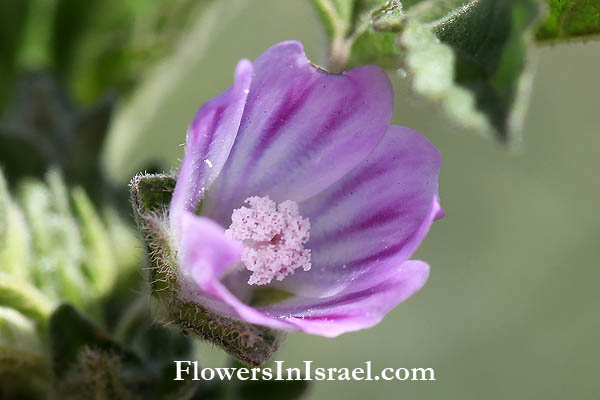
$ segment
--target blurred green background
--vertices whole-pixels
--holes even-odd
[[[437,382],[314,382],[310,399],[391,398],[424,399],[597,399],[600,395],[599,367],[600,349],[600,181],[598,177],[600,156],[600,42],[589,42],[540,48],[530,107],[525,126],[522,151],[509,154],[494,143],[452,126],[435,106],[419,102],[409,93],[408,82],[392,72],[390,76],[396,90],[396,110],[393,122],[420,130],[442,151],[444,163],[439,187],[446,218],[436,223],[415,257],[428,261],[432,268],[430,280],[422,291],[389,314],[376,328],[331,339],[292,333],[275,359],[285,360],[288,367],[300,366],[303,360],[313,360],[316,367],[359,367],[371,359],[375,370],[391,367],[434,367]],[[187,125],[200,104],[230,86],[236,61],[243,57],[253,59],[271,45],[281,40],[296,39],[302,41],[310,58],[318,63],[324,61],[324,38],[308,1],[253,0],[222,28],[212,42],[198,44],[198,57],[178,86],[147,119],[136,149],[126,154],[120,142],[130,139],[114,131],[105,158],[113,176],[123,183],[150,161],[158,161],[166,169],[177,168]],[[219,351],[203,350],[217,364]],[[231,13],[243,2],[229,0]]]

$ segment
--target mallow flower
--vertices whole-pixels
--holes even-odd
[[[438,195],[438,179],[441,163],[440,152],[421,134],[405,127],[389,125],[393,109],[393,92],[386,74],[377,66],[365,66],[340,74],[330,74],[311,64],[299,42],[289,41],[273,46],[253,62],[241,59],[235,71],[235,81],[229,89],[201,107],[188,130],[185,151],[169,209],[169,226],[177,253],[179,296],[186,301],[198,304],[215,315],[278,330],[299,331],[330,337],[376,325],[390,310],[419,290],[428,279],[429,267],[425,262],[409,259],[426,234],[434,220],[442,216]],[[256,300],[270,297],[268,302]]]

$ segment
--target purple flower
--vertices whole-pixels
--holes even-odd
[[[270,48],[253,63],[243,59],[237,64],[234,86],[204,105],[198,112],[188,131],[185,153],[170,208],[170,224],[178,248],[180,295],[222,315],[250,323],[283,330],[297,330],[329,337],[375,325],[395,306],[418,291],[428,279],[429,266],[423,261],[408,260],[428,231],[433,221],[443,216],[438,197],[438,179],[441,163],[440,153],[424,136],[407,128],[389,125],[393,108],[393,92],[385,73],[376,66],[364,66],[339,75],[327,73],[309,63],[299,42],[284,42]],[[252,294],[266,289],[294,295],[274,304],[251,306]]]

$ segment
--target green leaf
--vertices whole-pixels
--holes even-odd
[[[2,171],[0,168],[0,271],[25,280],[31,276],[32,261],[31,252],[31,239],[25,218],[20,208],[11,197]]]
[[[119,355],[101,350],[84,347],[78,354],[76,362],[71,365],[66,374],[58,380],[55,389],[55,398],[70,400],[96,399],[101,400],[140,400],[144,398],[140,391],[139,385],[135,385],[123,367]]]
[[[176,375],[176,367],[172,360],[190,360],[195,358],[194,348],[191,338],[183,336],[174,330],[156,323],[153,317],[148,296],[144,293],[132,304],[128,308],[126,313],[117,326],[116,334],[120,341],[138,353],[143,355],[145,359],[145,366],[159,376],[153,376],[150,382],[146,382],[147,391],[152,394],[152,398],[177,400],[190,398],[199,383],[191,380],[181,382],[172,380]]]
[[[51,179],[53,188],[51,189],[39,181],[30,180],[23,183],[21,189],[23,206],[32,236],[32,243],[35,256],[35,264],[33,281],[45,294],[55,299],[66,299],[77,304],[82,305],[86,303],[90,294],[89,285],[80,268],[85,253],[80,238],[80,230],[68,207],[68,199],[66,190],[61,180]]]
[[[64,377],[72,366],[77,363],[80,353],[86,348],[102,351],[109,354],[116,354],[123,364],[136,367],[140,366],[142,361],[136,354],[126,349],[120,344],[112,339],[107,332],[98,327],[91,321],[82,315],[72,306],[68,304],[63,304],[56,309],[50,319],[49,333],[51,344],[54,370],[57,377]]]
[[[82,262],[82,266],[85,273],[95,290],[95,295],[101,297],[105,295],[112,289],[117,277],[117,268],[116,261],[112,255],[112,247],[107,230],[93,206],[85,191],[81,188],[75,188],[72,195],[75,212],[80,225],[84,249],[85,253]]]
[[[23,362],[28,362],[28,358],[35,363],[43,360],[42,344],[34,323],[28,319],[22,314],[11,308],[0,306],[0,352],[2,355],[0,358],[0,369],[5,369],[7,363],[18,361],[18,356],[23,355]]]
[[[77,399],[91,398],[100,399],[132,399],[143,398],[135,393],[142,389],[141,382],[149,379],[143,361],[139,356],[112,339],[105,331],[97,327],[89,320],[83,316],[71,305],[63,304],[57,308],[50,320],[50,341],[52,350],[53,370],[58,382],[57,389],[60,398]]]
[[[41,338],[38,333],[35,323],[33,322],[17,311],[11,308],[0,306],[0,374],[15,372],[20,369],[24,374],[28,374],[30,379],[37,375],[41,375],[48,378],[47,369],[48,364],[45,356]]]
[[[111,302],[118,286],[125,280],[130,284],[124,290],[131,291],[131,275],[137,276],[136,269],[140,254],[139,242],[135,237],[132,229],[119,218],[113,209],[107,208],[105,220],[99,214],[83,189],[77,188],[70,191],[57,170],[50,170],[46,175],[46,183],[31,178],[20,183],[20,203],[13,201],[5,181],[0,173],[0,273],[23,282],[30,281],[44,294],[45,302],[51,304],[59,300],[69,300],[98,317],[105,300]]]
[[[521,128],[527,104],[532,77],[532,55],[529,51],[533,44],[534,29],[541,11],[539,0],[414,0],[410,1],[390,1],[373,10],[370,21],[370,27],[361,34],[348,36],[346,40],[353,40],[347,60],[349,67],[372,62],[388,68],[400,68],[411,76],[412,88],[415,93],[431,101],[438,102],[456,124],[462,127],[495,137],[503,143],[514,143]],[[332,53],[337,50],[332,45]]]
[[[30,319],[42,327],[45,326],[54,307],[54,302],[37,289],[29,284],[28,282],[0,272],[0,306],[13,309]]]
[[[444,16],[425,8],[436,1],[425,1],[407,11],[407,17],[415,19],[423,25],[410,24],[400,37],[400,43],[407,48],[406,69],[414,75],[413,86],[416,92],[432,100],[439,99],[449,115],[461,125],[483,133],[492,134],[502,143],[509,143],[521,129],[532,77],[529,48],[532,44],[533,29],[539,14],[539,3],[534,0],[510,0],[499,2],[488,0],[470,1],[451,13]],[[429,28],[436,38],[427,32]]]
[[[138,296],[136,300],[128,306],[126,311],[120,321],[115,330],[115,335],[120,341],[144,356],[147,359],[160,363],[164,362],[172,364],[172,360],[190,359],[193,355],[193,350],[191,340],[183,336],[179,335],[174,331],[155,323],[153,317],[150,303],[147,295],[143,294]]]
[[[154,325],[151,318],[147,298],[140,299],[132,313],[128,313],[130,317],[123,332],[125,341],[138,345],[136,349],[143,353],[134,352],[125,342],[116,340],[81,314],[72,306],[64,304],[57,309],[50,320],[50,340],[52,349],[53,367],[57,378],[58,398],[79,399],[86,399],[90,398],[111,400],[120,399],[187,399],[198,383],[191,381],[182,383],[172,381],[175,375],[173,359],[192,359],[189,341],[169,331],[165,328]]]
[[[414,91],[427,99],[440,102],[449,116],[463,126],[475,130],[486,132],[492,129],[487,119],[476,110],[475,97],[470,91],[455,84],[453,72],[453,67],[455,60],[452,50],[442,44],[432,32],[420,24],[411,22],[407,25],[402,37],[402,42],[408,51],[405,61],[405,68],[412,72],[412,86]]]
[[[140,274],[140,268],[143,263],[143,243],[135,229],[130,225],[130,221],[123,218],[112,208],[106,208],[103,213],[103,217],[110,245],[111,253],[114,264],[112,268],[117,272],[116,279],[110,290],[102,300],[103,310],[104,315],[110,317],[105,321],[108,329],[114,329],[126,311],[124,304],[130,304],[136,300],[140,286],[144,283]]]
[[[19,398],[39,397],[36,391],[47,393],[51,374],[47,361],[32,356],[31,351],[47,357],[48,330],[50,317],[64,319],[66,314],[71,321],[52,326],[56,341],[67,341],[66,347],[73,346],[85,347],[80,351],[66,349],[70,362],[76,357],[75,366],[70,369],[68,378],[62,379],[59,398],[117,398],[115,392],[124,393],[120,375],[114,375],[110,365],[125,366],[127,376],[131,378],[129,360],[113,354],[120,345],[108,345],[100,330],[90,333],[93,324],[83,318],[78,322],[66,311],[53,315],[57,302],[67,299],[79,303],[86,312],[100,321],[101,311],[108,311],[112,319],[119,313],[103,307],[112,301],[118,273],[130,276],[139,258],[139,245],[132,232],[115,213],[113,209],[107,209],[108,228],[81,187],[69,191],[57,169],[46,174],[46,182],[31,179],[21,182],[19,202],[14,202],[0,169],[0,377],[1,397],[9,394]],[[138,328],[146,326],[146,334],[139,338],[140,342],[149,341],[142,351],[162,354],[169,349],[179,349],[183,338],[170,332],[166,334],[148,318],[136,320]],[[136,386],[138,377],[149,387],[156,384],[157,370],[134,370]],[[17,346],[20,334],[25,352]],[[31,342],[31,332],[38,341]],[[174,338],[173,344],[167,342],[167,338]],[[122,310],[124,301],[117,305]],[[150,363],[152,368],[163,368]],[[130,284],[125,290],[132,292]],[[97,351],[87,349],[96,346]],[[22,365],[24,373],[19,372]]]
[[[455,80],[457,85],[474,93],[477,111],[484,115],[494,129],[497,138],[504,142],[513,139],[512,135],[521,130],[525,105],[528,101],[532,75],[528,63],[528,47],[532,45],[532,36],[540,11],[537,1],[509,0],[501,2],[479,2],[460,15],[460,20],[452,20],[442,25],[435,25],[434,30],[442,42],[452,48],[456,56],[455,67]]]
[[[103,220],[106,221],[107,232],[114,257],[116,267],[120,274],[130,275],[133,274],[139,278],[138,269],[143,251],[141,242],[136,232],[132,227],[129,219],[124,218],[113,208],[108,207],[103,211]]]
[[[159,372],[161,378],[155,378],[147,384],[153,388],[149,392],[153,393],[153,398],[162,399],[177,399],[190,398],[183,395],[193,392],[198,383],[190,380],[183,382],[172,381],[176,373],[173,360],[189,360],[195,357],[193,344],[190,338],[180,335],[175,331],[159,324],[155,323],[152,313],[148,296],[144,294],[139,296],[127,309],[116,328],[115,335],[120,341],[138,353],[143,355],[146,360],[145,366]]]
[[[600,38],[600,0],[545,0],[548,6],[548,14],[536,33],[536,39],[541,43],[579,39]]]

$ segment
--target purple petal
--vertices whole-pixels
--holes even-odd
[[[245,199],[254,195],[268,195],[277,202],[288,200],[300,201],[316,194],[338,180],[365,158],[384,135],[391,117],[393,106],[393,94],[388,78],[380,68],[373,66],[362,67],[340,75],[329,74],[312,65],[306,57],[299,42],[284,42],[269,49],[253,63],[255,72],[237,137],[226,164],[208,193],[202,212],[225,226],[229,225],[232,210],[241,206]]]
[[[181,217],[182,238],[179,244],[179,254],[182,268],[185,274],[192,275],[196,283],[202,286],[206,283],[215,280],[220,280],[225,271],[241,261],[242,244],[224,235],[224,229],[213,221],[207,218],[197,216],[189,212],[182,212]]]
[[[209,219],[186,212],[182,214],[182,241],[180,245],[180,280],[183,298],[201,304],[225,316],[241,319],[246,322],[283,330],[299,330],[314,334],[331,337],[347,332],[370,327],[380,321],[387,312],[420,289],[428,278],[429,267],[426,263],[418,261],[409,261],[394,267],[392,275],[386,279],[380,279],[367,289],[325,298],[302,298],[298,297],[270,306],[258,309],[245,304],[233,294],[219,280],[229,268],[239,262],[241,249],[240,244],[226,236],[223,228]]]
[[[176,237],[179,237],[179,229],[180,213],[185,210],[194,212],[206,188],[210,186],[215,177],[219,174],[228,157],[238,131],[252,77],[252,64],[246,60],[241,60],[236,68],[234,85],[225,92],[203,105],[196,115],[187,133],[185,154],[180,170],[176,186],[171,203],[170,216],[171,225],[175,232]]]
[[[423,261],[409,260],[398,266],[394,267],[391,275],[374,283],[372,286],[356,292],[340,294],[332,297],[319,299],[295,298],[261,309],[270,316],[278,319],[282,319],[291,324],[294,328],[309,333],[329,337],[334,337],[343,333],[367,328],[376,325],[391,309],[417,292],[425,283],[429,274],[429,266]]]
[[[310,219],[311,227],[310,239],[306,246],[312,250],[312,270],[291,275],[275,286],[303,296],[322,297],[359,290],[372,286],[374,281],[384,278],[392,273],[395,265],[400,265],[412,255],[428,231],[435,217],[439,217],[438,180],[441,164],[440,152],[422,135],[405,127],[391,126],[382,141],[363,162],[338,182],[300,205],[302,215]]]
[[[247,322],[266,326],[278,329],[291,329],[289,324],[274,318],[269,317],[242,302],[235,296],[221,283],[221,279],[226,272],[240,262],[241,256],[241,244],[225,235],[224,228],[207,218],[194,215],[184,210],[181,214],[181,239],[179,245],[179,282],[181,286],[181,294],[185,300],[196,302],[224,316],[240,319]]]

